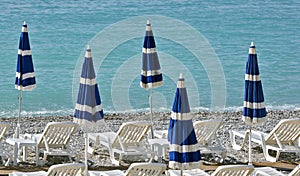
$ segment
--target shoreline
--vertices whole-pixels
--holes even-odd
[[[247,164],[248,156],[248,150],[244,150],[236,151],[232,149],[228,131],[232,129],[248,129],[249,127],[242,121],[241,112],[212,112],[200,111],[202,112],[191,113],[193,117],[193,121],[213,119],[218,119],[222,118],[223,124],[219,130],[217,136],[221,142],[222,146],[227,149],[227,155],[222,165],[227,164]],[[117,131],[121,124],[128,121],[145,120],[150,119],[150,112],[142,112],[140,113],[119,113],[105,114],[105,120],[100,123],[99,128],[94,128],[100,132],[109,131]],[[50,116],[48,117],[22,117],[20,122],[21,126],[21,134],[28,133],[42,133],[43,130],[48,122],[73,121],[73,116]],[[282,119],[300,118],[300,110],[273,110],[268,112],[268,118],[266,122],[257,126],[253,126],[253,129],[265,132],[267,133],[271,131],[276,124]],[[96,151],[96,153],[92,155],[88,154],[89,169],[105,168],[105,167],[109,168],[113,167],[108,156],[108,151],[100,149]],[[84,141],[83,136],[84,130],[80,126],[78,130],[70,141],[70,149],[78,154],[80,161],[84,161]],[[154,112],[153,117],[155,130],[167,129],[168,127],[171,112]],[[300,164],[300,157],[295,154],[285,153],[280,155],[278,163],[294,165]],[[265,163],[266,161],[263,155],[261,147],[253,143],[252,148],[252,160],[256,163]],[[17,118],[1,118],[0,122],[9,122],[12,127],[9,131],[7,137],[12,137],[17,122]],[[211,166],[220,165],[221,163],[216,162],[213,157],[208,156],[203,157],[205,165]],[[28,166],[33,166],[34,154],[33,152],[29,154],[28,161],[20,164],[17,168],[22,168]],[[54,159],[49,158],[46,167],[57,163]],[[128,165],[130,163],[124,163]]]
[[[74,112],[74,108],[61,108],[63,109],[55,110],[46,110],[26,111],[22,112],[22,117],[33,117],[31,118],[43,117],[58,116],[56,117],[72,116]],[[201,112],[216,113],[234,113],[241,112],[243,108],[242,106],[233,106],[229,107],[218,109],[211,111],[210,108],[204,107],[198,107],[190,108],[190,109],[193,114]],[[270,106],[266,106],[267,112],[278,111],[300,111],[300,104],[284,104],[286,105]],[[124,111],[112,111],[105,109],[104,110],[105,115],[112,116],[110,115],[121,114],[139,114],[151,112],[149,107],[146,108],[136,109],[132,109]],[[0,119],[7,118],[14,118],[18,117],[18,109],[15,109],[15,111],[0,111]],[[171,111],[171,107],[167,108],[153,108],[153,112],[158,113],[167,113]]]

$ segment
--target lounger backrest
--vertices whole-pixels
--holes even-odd
[[[132,163],[124,175],[125,176],[161,176],[162,174],[166,169],[166,165],[161,163]]]
[[[195,132],[196,134],[197,140],[200,145],[207,145],[209,141],[213,138],[217,131],[221,126],[222,125],[222,121],[220,120],[206,120],[204,121],[197,121],[193,123]]]
[[[4,136],[7,132],[10,127],[11,126],[7,123],[3,123],[5,122],[1,123],[0,124],[0,141],[2,141]]]
[[[82,176],[85,169],[85,165],[84,164],[76,163],[69,163],[67,164],[62,164],[52,165],[49,169],[47,173],[47,176]]]
[[[47,141],[47,145],[48,143],[49,148],[66,148],[66,147],[69,142],[71,138],[71,137],[77,129],[78,125],[76,123],[70,122],[51,122],[47,124],[41,138],[39,139],[38,143],[38,147],[41,148],[46,148],[45,143],[45,138]]]
[[[120,144],[119,140],[121,140],[123,147],[132,146],[139,144],[149,131],[151,127],[151,122],[147,122],[143,121],[144,122],[135,121],[133,122],[131,122],[123,123],[120,127],[118,131],[115,139],[113,140],[112,145],[114,147],[120,146]]]
[[[254,167],[251,165],[226,165],[224,166],[219,166],[212,174],[212,176],[247,176],[251,175],[254,170]]]
[[[300,136],[300,119],[284,119],[286,120],[281,120],[267,136],[265,140],[266,142],[266,144],[277,144],[276,137],[274,136],[278,136],[277,137],[281,143],[282,144],[286,144],[291,145],[295,143]]]

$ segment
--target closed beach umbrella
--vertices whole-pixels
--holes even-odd
[[[19,102],[19,113],[17,126],[16,131],[16,137],[19,138],[20,128],[21,106],[22,108],[22,91],[29,91],[33,90],[36,86],[35,76],[32,57],[30,47],[28,31],[26,22],[24,20],[24,23],[22,27],[22,31],[20,36],[18,54],[16,71],[15,88],[19,90],[20,91]]]
[[[152,102],[152,88],[158,87],[162,85],[163,84],[163,80],[157,53],[156,51],[156,47],[154,38],[153,34],[149,20],[148,19],[146,27],[146,30],[142,52],[142,66],[140,84],[141,87],[146,89],[150,91],[149,102],[150,105],[151,121],[153,123]],[[151,127],[151,133],[153,139],[154,133],[153,135],[153,130]]]
[[[243,121],[250,126],[249,150],[249,163],[251,163],[252,162],[251,157],[251,127],[252,125],[256,125],[264,122],[267,118],[267,114],[266,109],[264,103],[264,98],[261,80],[259,70],[257,56],[256,49],[253,42],[251,42],[251,45],[249,49],[249,53],[247,63],[246,65],[245,82],[244,99],[242,117]]]
[[[169,126],[168,131],[168,140],[170,144],[169,157],[169,167],[175,169],[182,169],[180,170],[188,169],[199,168],[201,156],[197,142],[196,136],[193,125],[189,104],[185,82],[182,74],[180,74],[177,85],[177,88],[173,105]]]
[[[92,124],[104,118],[103,110],[101,104],[101,100],[98,88],[96,81],[96,77],[93,64],[91,50],[88,44],[87,48],[82,69],[82,71],[80,79],[80,83],[77,101],[76,103],[74,117],[74,122],[78,123],[85,127],[86,128],[85,132],[89,127],[90,129]],[[87,150],[88,144],[87,133],[85,133],[85,155],[86,173],[87,175],[87,168],[88,170],[87,161]]]

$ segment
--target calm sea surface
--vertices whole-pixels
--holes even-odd
[[[79,75],[86,45],[91,44],[95,66],[104,112],[127,111],[135,112],[148,111],[149,106],[148,97],[150,92],[139,87],[139,77],[141,66],[141,52],[146,22],[149,18],[152,25],[164,80],[164,85],[153,90],[153,107],[155,111],[170,111],[176,87],[176,79],[181,71],[186,75],[190,104],[193,110],[203,109],[210,110],[240,110],[243,100],[244,76],[248,50],[251,41],[255,42],[257,50],[261,75],[265,98],[265,103],[268,109],[300,109],[300,103],[300,4],[299,0],[285,0],[248,1],[232,0],[227,1],[215,0],[200,3],[198,0],[178,1],[89,1],[85,0],[73,1],[51,0],[47,1],[33,0],[1,0],[0,5],[0,46],[1,50],[0,75],[0,117],[8,117],[17,116],[19,92],[14,87],[15,71],[19,38],[22,24],[25,19],[28,25],[29,35],[36,76],[37,88],[32,91],[23,93],[22,116],[72,115],[78,89]]]

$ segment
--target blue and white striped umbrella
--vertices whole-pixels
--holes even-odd
[[[157,53],[156,51],[156,47],[154,38],[150,22],[148,19],[146,27],[146,30],[142,52],[143,53],[142,58],[142,67],[140,85],[142,88],[149,89],[161,86],[163,84],[163,80]]]
[[[24,23],[22,27],[22,31],[20,37],[18,53],[17,64],[16,71],[15,88],[19,90],[22,90],[29,91],[35,88],[36,86],[35,76],[32,58],[30,47],[28,31],[26,22],[24,20]]]
[[[168,141],[170,142],[169,159],[169,167],[175,169],[182,169],[180,170],[186,169],[199,168],[201,156],[197,142],[196,136],[193,125],[192,118],[191,113],[190,115],[190,110],[185,81],[182,74],[180,74],[177,85],[177,88],[173,105],[171,117],[169,125],[168,134]]]
[[[242,117],[244,122],[250,125],[253,125],[261,123],[265,121],[266,121],[267,114],[266,109],[264,103],[264,97],[262,85],[260,77],[256,49],[253,42],[251,42],[251,47],[250,45],[248,59],[246,66],[245,83],[244,99],[243,108],[243,113]]]
[[[18,54],[16,71],[15,86],[16,89],[20,90],[19,103],[19,111],[18,122],[16,130],[16,135],[17,139],[19,137],[20,129],[21,107],[22,107],[22,91],[29,91],[33,90],[36,86],[36,83],[34,70],[33,63],[30,46],[29,39],[28,31],[26,22],[24,20],[24,23],[22,27],[22,31],[20,36]]]
[[[251,154],[252,156],[251,139],[251,127],[252,125],[256,125],[262,123],[267,120],[267,114],[266,109],[264,103],[264,98],[261,80],[259,70],[257,56],[256,49],[253,42],[252,41],[250,46],[248,58],[246,66],[245,81],[244,99],[242,115],[242,119],[246,124],[250,125],[249,142],[249,161],[247,161],[251,164],[252,163],[252,159]]]
[[[83,124],[91,122],[95,122],[104,118],[103,110],[102,108],[100,95],[96,81],[96,77],[93,64],[92,57],[91,48],[90,50],[89,44],[86,51],[86,52],[81,74],[79,90],[77,100],[76,107],[75,105],[74,121],[77,123]]]
[[[158,87],[162,85],[163,83],[163,79],[161,71],[157,53],[156,51],[156,47],[153,33],[151,27],[150,21],[148,19],[147,21],[146,30],[142,52],[142,66],[140,84],[141,87],[150,90],[149,100],[151,117],[151,122],[153,123],[152,101],[152,88]],[[151,127],[151,137],[154,138],[154,134],[153,127]]]
[[[102,108],[100,95],[96,81],[96,77],[93,64],[91,50],[88,44],[87,48],[82,69],[82,73],[81,73],[79,89],[76,106],[75,104],[74,122],[80,124],[84,127],[86,132],[90,129],[94,127],[91,126],[104,118],[103,110]],[[87,176],[88,165],[87,162],[88,144],[88,140],[87,133],[85,133],[85,164],[86,168],[85,171],[85,175]]]

